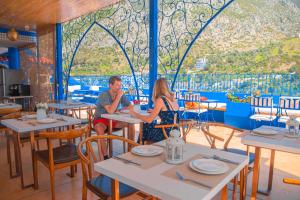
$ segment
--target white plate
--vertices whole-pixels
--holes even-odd
[[[190,167],[194,170],[201,173],[214,175],[221,174],[222,174],[228,171],[229,169],[228,165],[225,163],[224,162],[212,159],[198,159],[196,160],[192,160],[189,164]]]
[[[268,135],[274,135],[278,134],[278,131],[275,130],[271,128],[257,128],[252,131],[257,134]]]
[[[294,135],[289,133],[285,133],[284,135],[285,137],[294,138],[299,138],[300,137],[299,133],[298,135]]]
[[[131,152],[134,154],[142,156],[152,156],[161,155],[159,154],[163,153],[164,149],[161,147],[150,145],[140,145],[142,146],[137,146],[133,148],[132,148]]]
[[[57,122],[57,119],[49,118],[44,118],[46,119],[38,120],[37,121],[38,123],[45,124],[53,123]]]

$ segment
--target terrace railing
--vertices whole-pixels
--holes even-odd
[[[296,96],[300,96],[300,75],[296,74],[179,74],[173,90],[187,90],[207,92],[225,92],[229,91],[236,93],[250,94],[259,89],[262,95],[275,95]],[[108,87],[108,82],[109,76],[75,76],[71,77],[80,83],[78,84],[87,86],[96,85],[102,87]],[[149,88],[148,83],[147,74],[143,75],[136,75],[138,82],[139,90],[146,90]],[[129,88],[134,86],[134,81],[133,76],[127,75],[121,77],[125,88]],[[159,77],[165,77],[169,80],[170,86],[175,74],[160,74]]]

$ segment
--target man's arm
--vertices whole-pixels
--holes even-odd
[[[123,95],[121,99],[121,103],[123,108],[121,109],[130,109],[128,108],[132,106],[132,105],[126,95]]]
[[[104,107],[106,111],[110,114],[113,114],[116,110],[120,101],[121,97],[122,99],[123,91],[121,90],[117,93],[116,97],[111,105],[105,105]]]

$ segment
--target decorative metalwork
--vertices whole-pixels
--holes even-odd
[[[112,37],[117,44],[122,50],[127,60],[129,66],[134,76],[135,82],[135,86],[137,89],[139,84],[135,78],[135,74],[142,74],[148,65],[148,55],[149,51],[148,42],[148,5],[145,0],[128,0],[82,17],[76,19],[66,23],[63,26],[63,50],[64,78],[67,91],[68,82],[74,59],[77,51],[79,47],[88,33],[92,33],[92,37],[101,41],[101,38],[97,37],[98,31],[93,31],[93,27],[99,27]]]
[[[223,10],[235,0],[161,0],[159,8],[159,62],[160,72],[165,73],[176,73],[172,85],[173,88],[178,74],[183,63],[190,49],[203,31],[213,20]]]
[[[148,59],[149,55],[149,0],[127,0],[107,8],[79,18],[64,24],[63,29],[63,53],[65,84],[67,86],[74,59],[76,55],[77,50],[87,34],[93,33],[96,38],[100,38],[96,36],[99,32],[93,31],[94,27],[99,27],[111,36],[122,50],[125,56],[133,74],[136,88],[143,84],[147,84],[148,82],[143,75],[148,73],[149,67]],[[159,30],[157,30],[159,35],[158,47],[159,51],[159,73],[176,73],[171,86],[174,87],[177,76],[184,61],[189,51],[199,36],[212,20],[234,0],[159,0],[158,24]],[[140,79],[136,80],[136,75],[141,75]]]

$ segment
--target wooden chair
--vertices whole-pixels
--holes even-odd
[[[216,143],[216,141],[224,142],[223,149],[224,150],[233,153],[244,155],[248,155],[249,157],[249,165],[253,163],[254,161],[255,156],[253,153],[249,153],[249,149],[248,145],[246,151],[239,149],[234,148],[230,148],[228,147],[231,140],[235,133],[239,133],[243,134],[244,130],[231,126],[220,123],[209,122],[202,125],[201,129],[205,136],[211,147],[211,148],[215,149],[217,148]],[[215,127],[229,130],[230,132],[229,136],[227,136],[228,138],[226,139],[218,134],[221,130],[219,129],[214,130]],[[232,198],[234,199],[235,197],[235,192],[236,188],[237,178],[236,178],[232,181],[234,181],[234,185]],[[248,169],[246,167],[245,172],[246,175],[248,173]],[[243,195],[241,191],[240,193],[242,195]],[[244,182],[246,183],[246,179]]]
[[[93,123],[95,115],[95,111],[96,109],[95,107],[91,107],[87,109],[88,120],[88,124],[90,128],[90,131],[89,136],[93,135],[92,134],[92,131],[96,132],[94,128],[94,124]],[[122,136],[125,138],[126,135],[125,128],[114,128],[113,127],[112,132],[116,132],[122,130]],[[125,152],[125,143],[123,143],[123,152]],[[108,133],[109,129],[108,127],[106,130],[106,134]]]
[[[131,146],[138,146],[139,144],[131,140],[127,139],[123,137],[111,135],[99,135],[90,137],[83,141],[79,143],[77,151],[79,156],[81,160],[83,177],[82,200],[87,200],[87,189],[88,189],[102,199],[108,199],[111,197],[112,185],[112,180],[107,176],[94,172],[93,169],[94,163],[99,162],[103,160],[103,155],[101,155],[101,149],[100,140],[107,140],[112,143],[113,140],[117,140],[126,143]],[[142,195],[145,199],[146,195],[139,192],[134,188],[120,182],[119,187],[120,197],[125,197],[129,196],[133,194],[138,194]],[[113,155],[109,155],[110,157]]]
[[[6,137],[7,141],[7,161],[9,165],[10,178],[13,178],[19,176],[19,170],[17,166],[19,165],[16,154],[16,145],[22,145],[25,143],[30,141],[29,137],[29,133],[27,134],[22,134],[20,137],[20,144],[15,140],[14,140],[9,128],[6,127],[1,125],[0,127],[0,131],[4,133]],[[23,114],[24,115],[27,115],[36,114],[32,112],[12,112],[14,113],[10,113],[1,117],[0,116],[0,121],[3,120],[10,119],[14,119],[21,118]],[[11,156],[11,152],[10,141],[13,141],[15,155],[16,173],[14,176],[12,170]],[[18,109],[11,109],[11,111],[16,110]]]
[[[179,119],[179,124],[165,124],[167,125],[159,124],[154,127],[157,128],[161,128],[163,132],[165,138],[166,138],[167,140],[168,136],[166,132],[166,128],[172,128],[176,127],[180,129],[181,131],[181,136],[186,143],[186,137],[188,133],[189,133],[191,129],[197,122],[193,120],[185,119],[181,119],[180,121]],[[142,138],[141,136],[140,138]]]
[[[300,185],[300,180],[298,179],[284,178],[283,181],[284,183],[296,185]]]
[[[274,111],[273,98],[271,97],[251,97],[251,109],[253,110],[253,114],[250,117],[250,127],[252,128],[251,122],[254,121],[254,129],[256,126],[256,122],[260,122],[265,121],[270,123],[270,125],[272,124],[277,117],[276,116],[277,112],[277,108],[275,108],[275,113],[272,112]]]
[[[77,146],[73,143],[72,143],[74,139],[81,137],[88,134],[89,130],[88,125],[86,127],[64,131],[50,132],[43,132],[39,133],[39,137],[47,139],[47,150],[42,150],[34,151],[34,187],[38,190],[38,174],[37,163],[39,160],[43,164],[49,169],[50,175],[51,190],[52,196],[52,200],[55,200],[55,195],[54,170],[65,168],[70,166],[71,172],[70,176],[73,177],[76,164],[80,163],[80,159],[77,153]],[[60,146],[53,148],[53,141],[58,139],[62,139],[70,141],[69,142]]]
[[[20,107],[16,108],[1,108],[0,111],[0,116],[8,115],[9,114],[18,112],[22,110],[22,108]]]
[[[278,121],[278,123],[282,123],[286,124],[289,119],[289,117],[293,115],[297,116],[297,121],[299,121],[300,123],[300,117],[299,113],[300,109],[300,97],[293,97],[283,96],[279,98],[279,106],[278,104],[279,109],[278,116],[279,116]]]

